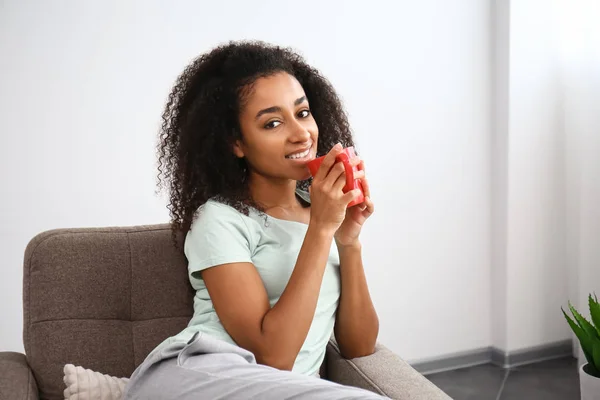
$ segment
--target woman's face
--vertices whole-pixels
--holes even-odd
[[[237,142],[234,147],[235,156],[245,157],[252,173],[259,174],[267,178],[281,180],[304,180],[309,178],[310,174],[306,166],[307,162],[315,158],[318,140],[318,127],[311,113],[303,88],[295,78],[287,73],[281,72],[268,77],[260,78],[255,82],[240,115],[240,124],[242,132],[242,140]]]

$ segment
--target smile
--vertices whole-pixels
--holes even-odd
[[[304,151],[300,153],[297,153],[286,156],[287,159],[300,159],[304,158],[308,156],[310,152],[310,147]]]

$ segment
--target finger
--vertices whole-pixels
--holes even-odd
[[[364,171],[360,170],[354,172],[354,179],[357,180],[355,179],[363,180],[365,177],[365,175]]]
[[[330,170],[336,161],[336,157],[341,153],[343,149],[342,144],[338,143],[331,149],[325,157],[315,176],[315,180],[316,179],[324,180]]]
[[[361,159],[359,164],[358,165],[358,169],[362,171],[365,171],[365,167],[364,160]]]
[[[362,162],[361,158],[358,156],[356,156],[349,160],[351,166],[354,167],[359,167]]]
[[[365,202],[363,203],[365,206],[367,214],[370,215],[374,213],[375,209],[374,204],[370,198],[371,197],[365,197]]]
[[[346,178],[345,172],[345,168],[342,162],[337,162],[331,169],[324,182],[326,187],[330,187],[334,190],[341,190],[345,184]],[[343,182],[340,188],[338,188],[339,184],[339,180]]]
[[[355,189],[345,193],[342,197],[342,201],[347,204],[348,204],[358,198],[362,194],[360,190],[361,189]]]
[[[369,183],[367,178],[366,177],[361,179],[361,183],[365,197],[370,197],[371,196]]]
[[[346,176],[345,169],[343,169],[343,171],[338,177],[335,182],[332,186],[332,190],[337,191],[342,191],[344,187],[346,184]],[[342,165],[342,163],[338,163],[338,165]]]

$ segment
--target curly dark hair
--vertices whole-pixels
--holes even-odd
[[[339,142],[345,147],[354,145],[347,117],[340,100],[332,86],[318,71],[307,64],[302,57],[290,49],[255,41],[248,42],[244,41],[224,44],[193,60],[178,78],[169,96],[163,114],[158,146],[158,188],[163,189],[168,185],[171,222],[174,237],[189,230],[198,209],[209,199],[214,197],[247,215],[250,206],[264,212],[251,198],[248,185],[248,169],[244,160],[233,155],[233,144],[242,137],[239,120],[240,111],[256,80],[281,72],[285,72],[295,77],[303,87],[319,130],[318,143],[318,156],[322,155]],[[299,188],[308,189],[309,180],[297,182]]]

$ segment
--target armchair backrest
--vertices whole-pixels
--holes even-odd
[[[61,229],[41,233],[32,239],[25,252],[23,289],[24,309],[24,345],[27,358],[37,382],[41,398],[62,399],[64,387],[62,370],[65,363],[70,363],[118,377],[129,376],[155,346],[167,337],[177,333],[186,326],[193,312],[193,291],[188,281],[186,260],[182,250],[182,236],[178,240],[181,246],[174,248],[169,225],[105,228]]]

